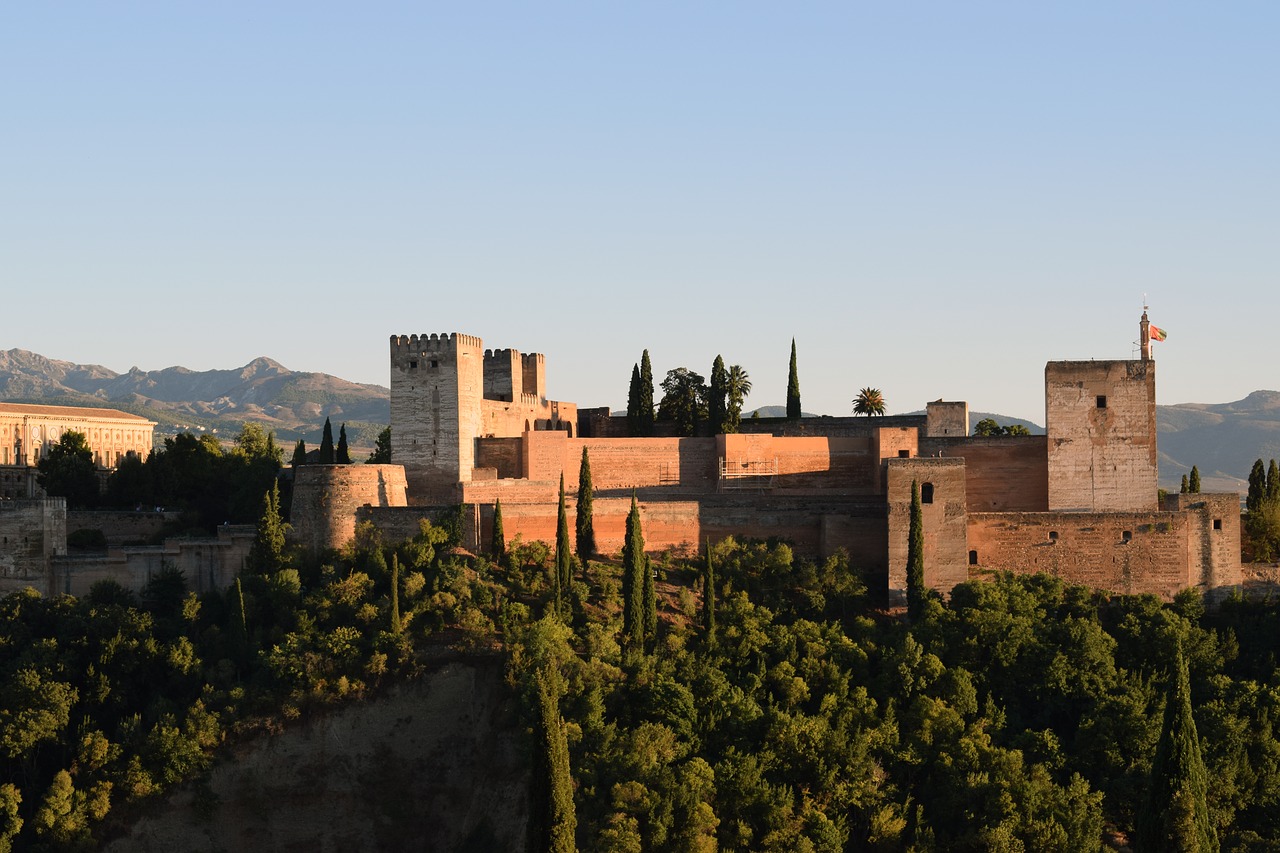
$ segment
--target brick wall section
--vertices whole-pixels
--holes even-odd
[[[1180,590],[1198,582],[1199,569],[1193,573],[1189,562],[1190,541],[1199,531],[1190,514],[1167,512],[1133,513],[1049,513],[973,513],[968,520],[969,549],[976,551],[977,569],[991,569],[1026,574],[1042,572],[1064,578],[1069,582],[1124,594],[1150,593],[1169,599]]]
[[[50,584],[48,565],[51,558],[66,551],[66,507],[64,498],[13,500],[0,501],[0,596],[32,586],[46,596],[57,592]]]
[[[927,415],[901,415],[897,416],[870,417],[860,416],[833,417],[827,416],[802,418],[794,420],[783,418],[754,418],[744,417],[739,427],[739,433],[765,433],[782,436],[871,437],[884,428],[906,428],[925,432],[927,425]]]
[[[925,434],[931,438],[947,437],[954,438],[963,438],[969,434],[968,402],[945,402],[940,400],[927,403],[926,408],[927,424]]]
[[[523,473],[523,438],[483,438],[476,441],[476,470],[483,468],[494,469],[497,478],[520,478]]]
[[[965,465],[962,459],[930,458],[893,458],[886,461],[888,518],[887,527],[888,584],[891,596],[905,595],[907,575],[907,553],[910,524],[911,487],[914,480],[921,490],[924,545],[925,582],[928,587],[944,592],[967,579]],[[932,502],[924,502],[928,492],[927,485],[932,487]]]
[[[970,512],[998,512],[1013,511],[1040,512],[1048,510],[1048,480],[1045,436],[1007,436],[958,439],[922,439],[919,450],[922,457],[940,456],[965,459],[967,507]]]
[[[1235,493],[1175,494],[1168,495],[1163,509],[1187,513],[1193,517],[1195,528],[1189,542],[1189,558],[1191,577],[1196,585],[1209,589],[1236,586],[1242,582],[1242,569],[1240,561],[1241,529],[1240,496]]]
[[[1155,416],[1155,363],[1151,361],[1100,361],[1096,362],[1049,362],[1045,369],[1048,484],[1048,504],[1051,511],[1103,511],[1140,512],[1157,510],[1157,458]]]
[[[484,397],[489,400],[499,400],[510,401],[523,393],[523,371],[519,351],[510,349],[486,350],[483,357]]]
[[[407,504],[405,470],[401,465],[304,465],[295,470],[294,492],[291,516],[293,540],[308,549],[315,551],[340,547],[353,537],[356,523],[356,509],[362,506],[403,506]]]
[[[168,567],[176,568],[183,572],[190,589],[198,593],[229,587],[244,565],[256,535],[255,527],[248,525],[219,527],[217,537],[204,539],[168,539],[160,546],[114,548],[104,555],[54,557],[50,562],[50,587],[57,592],[83,597],[98,581],[112,580],[137,594],[155,574]]]

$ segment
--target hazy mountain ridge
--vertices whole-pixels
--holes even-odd
[[[0,352],[0,397],[9,401],[118,408],[156,420],[159,434],[202,428],[230,437],[247,421],[255,421],[275,430],[281,443],[302,439],[318,442],[324,419],[329,416],[335,427],[345,422],[352,445],[371,446],[378,430],[389,422],[389,388],[360,384],[321,373],[292,371],[272,359],[261,357],[238,369],[195,371],[179,366],[146,372],[135,367],[121,374],[99,365],[80,365],[17,349]]]
[[[0,399],[18,402],[114,407],[156,420],[161,435],[200,427],[230,438],[245,421],[256,421],[276,431],[279,441],[287,446],[300,438],[316,444],[326,416],[337,426],[346,422],[351,444],[371,447],[378,431],[389,422],[389,388],[360,384],[322,373],[292,371],[273,359],[262,356],[237,369],[195,371],[179,366],[146,372],[135,367],[122,374],[96,364],[75,364],[19,349],[0,351]],[[1156,407],[1162,487],[1175,488],[1193,464],[1200,469],[1204,490],[1243,491],[1254,459],[1280,459],[1280,392],[1260,389],[1237,401],[1217,404],[1187,403]],[[1044,434],[1044,427],[1023,419],[977,411],[970,413],[970,427],[987,416],[1002,424],[1023,424],[1034,434]],[[784,406],[747,407],[746,417],[758,409],[761,417],[784,417]]]

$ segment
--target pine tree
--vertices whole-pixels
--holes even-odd
[[[1280,470],[1277,466],[1276,459],[1271,459],[1267,470],[1266,487],[1267,498],[1272,501],[1280,500]]]
[[[279,494],[278,481],[273,480],[271,489],[264,494],[262,510],[254,542],[250,548],[249,563],[253,571],[262,574],[277,572],[282,566],[285,543],[288,526],[281,519],[279,508]]]
[[[917,481],[913,480],[909,522],[909,532],[907,554],[907,589],[908,619],[913,622],[921,615],[926,594],[924,563],[924,552],[923,517],[919,486]]]
[[[585,568],[587,560],[596,554],[596,548],[593,517],[593,484],[588,449],[584,445],[581,457],[576,507],[576,521],[575,525],[577,553]]]
[[[304,440],[299,439],[296,444],[291,461],[291,465],[295,467],[306,464],[306,456],[307,452]]]
[[[351,464],[351,460],[346,432],[345,431],[345,422],[340,426],[339,437],[335,453],[335,462],[338,464]]]
[[[622,641],[624,648],[635,649],[643,646],[644,631],[643,594],[644,544],[637,501],[633,493],[630,512],[626,520],[625,535],[623,550],[623,586],[624,604]]]
[[[715,608],[716,603],[715,598],[715,576],[710,543],[708,538],[706,545],[707,550],[706,561],[703,578],[702,626],[704,630],[708,647],[714,646],[716,629]]]
[[[1181,479],[1180,494],[1188,494],[1190,491],[1188,478],[1186,474],[1184,474]]]
[[[1249,484],[1246,502],[1246,508],[1248,512],[1252,513],[1257,511],[1268,497],[1267,480],[1267,473],[1262,460],[1258,458],[1254,463],[1248,479]]]
[[[795,339],[792,339],[786,402],[786,418],[791,419],[797,419],[801,417],[801,407]]]
[[[652,368],[648,351],[646,348],[642,354],[640,369],[640,382],[637,400],[637,418],[640,428],[639,436],[652,436],[655,418],[654,403],[654,384]]]
[[[656,601],[652,567],[649,557],[645,554],[642,567],[643,577],[642,591],[643,599],[643,617],[644,645],[646,652],[652,652],[656,643],[657,624]]]
[[[1190,494],[1199,494],[1201,490],[1201,480],[1200,473],[1197,466],[1193,465],[1190,473],[1188,485]]]
[[[562,614],[566,614],[565,603],[570,589],[572,557],[570,549],[570,540],[565,498],[564,476],[562,471],[560,478],[555,560],[557,577],[556,581],[557,597],[556,603],[557,611]]]
[[[493,559],[500,563],[504,563],[506,554],[505,537],[500,499],[495,499],[492,533],[492,542],[491,551]]]
[[[390,625],[391,633],[397,635],[401,633],[401,618],[399,602],[399,580],[400,568],[397,554],[393,553],[390,568]]]
[[[375,442],[375,449],[370,455],[367,460],[367,464],[390,464],[392,460],[391,457],[391,428],[387,425],[378,435]]]
[[[576,815],[573,797],[573,786],[565,725],[559,711],[557,693],[558,675],[550,670],[540,668],[535,676],[537,684],[537,718],[533,776],[530,787],[531,802],[528,845],[528,850],[551,853],[576,853]]]
[[[629,436],[636,437],[641,436],[641,421],[639,416],[640,408],[641,377],[639,364],[635,363],[633,367],[628,394],[627,413],[626,413]]]
[[[714,361],[710,376],[710,380],[708,400],[708,418],[713,434],[719,434],[728,432],[728,409],[729,375],[722,357],[718,354]]]
[[[1192,709],[1187,665],[1179,642],[1167,690],[1163,729],[1151,768],[1150,783],[1145,800],[1136,820],[1136,850],[1145,853],[1149,851],[1218,851],[1218,840],[1209,815],[1207,800],[1208,781],[1200,750]]]
[[[318,461],[321,464],[333,464],[335,459],[335,454],[332,429],[330,420],[327,416],[323,429]]]

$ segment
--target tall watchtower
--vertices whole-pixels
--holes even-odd
[[[1140,360],[1068,361],[1047,363],[1045,372],[1046,424],[1048,455],[1048,510],[1053,511],[1155,511],[1158,507],[1158,472],[1155,398],[1155,364],[1146,345]],[[1140,328],[1145,343],[1149,325],[1144,312]]]
[[[418,501],[455,501],[458,483],[470,480],[474,464],[474,439],[481,427],[484,390],[484,350],[481,338],[451,332],[450,334],[391,336],[391,441],[393,462],[404,466],[409,492]]]

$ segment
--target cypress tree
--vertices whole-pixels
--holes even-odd
[[[786,415],[788,419],[797,419],[801,417],[801,405],[795,340],[793,336],[791,348],[788,383],[786,401]]]
[[[1254,463],[1248,479],[1249,484],[1246,502],[1246,510],[1251,513],[1257,511],[1268,496],[1268,490],[1267,486],[1268,480],[1266,470],[1260,457]]]
[[[637,419],[640,426],[639,436],[652,436],[655,418],[654,405],[654,387],[653,374],[648,350],[646,348],[642,354],[640,369],[640,382],[637,403]]]
[[[639,415],[640,407],[639,403],[641,384],[640,368],[637,362],[633,367],[628,394],[627,412],[626,416],[629,435],[633,437],[641,436],[641,424]]]
[[[570,541],[565,500],[564,475],[562,471],[560,478],[556,543],[556,564],[557,612],[565,613],[564,604],[569,591],[571,580],[571,562]]]
[[[1193,494],[1199,494],[1201,490],[1201,478],[1197,466],[1193,465],[1190,474],[1188,486],[1189,486],[1189,492]]]
[[[642,567],[643,577],[642,591],[643,599],[643,615],[644,645],[647,652],[651,652],[656,644],[657,621],[656,610],[656,598],[653,580],[653,571],[649,557],[645,554]]]
[[[494,560],[500,563],[504,562],[506,554],[505,537],[500,499],[495,499],[492,533],[492,542],[491,551]]]
[[[335,462],[338,464],[351,464],[351,460],[346,432],[345,431],[345,422],[340,426],[339,437],[335,453]]]
[[[231,636],[234,655],[241,666],[247,668],[249,663],[249,641],[247,623],[247,616],[241,579],[237,577],[235,583],[235,596]]]
[[[1161,735],[1151,769],[1150,783],[1145,800],[1136,820],[1137,850],[1143,853],[1150,851],[1198,851],[1205,853],[1219,850],[1218,840],[1210,819],[1207,802],[1207,773],[1202,760],[1192,709],[1187,665],[1179,642],[1170,676]]]
[[[1188,478],[1186,474],[1184,474],[1181,479],[1180,492],[1182,494],[1188,494],[1190,491]]]
[[[728,409],[729,375],[721,356],[717,355],[714,361],[710,376],[710,389],[708,397],[708,416],[713,434],[719,434],[729,432],[728,425]]]
[[[306,449],[305,440],[299,439],[296,444],[291,461],[291,465],[295,467],[306,464]]]
[[[541,667],[536,674],[538,703],[533,777],[530,785],[531,806],[528,850],[551,853],[576,853],[576,815],[565,725],[559,711],[557,696],[552,681],[558,681],[558,675]]]
[[[335,454],[332,429],[330,419],[327,417],[323,427],[322,438],[319,453],[319,464],[333,464],[335,459]]]
[[[390,608],[391,612],[391,632],[397,635],[401,633],[401,618],[399,602],[399,580],[400,568],[397,554],[393,554],[390,568],[391,578]]]
[[[278,571],[282,566],[287,528],[281,518],[279,510],[279,494],[278,481],[273,480],[271,489],[264,494],[263,507],[254,541],[251,547],[248,563],[255,572],[264,574]]]
[[[576,507],[576,520],[575,525],[577,552],[585,569],[586,561],[596,553],[596,548],[593,518],[593,486],[588,449],[584,445],[581,457]]]
[[[1280,470],[1277,466],[1276,460],[1274,458],[1270,460],[1267,472],[1266,481],[1266,490],[1267,498],[1272,501],[1280,500]]]
[[[643,646],[643,592],[644,546],[637,500],[633,492],[631,507],[626,523],[623,551],[623,584],[624,606],[622,639],[624,648],[633,649]]]
[[[707,550],[706,561],[703,577],[703,594],[702,621],[708,647],[714,646],[716,626],[715,615],[715,576],[710,543],[708,538],[706,545]]]
[[[907,589],[908,619],[913,622],[921,615],[926,594],[924,571],[924,544],[922,507],[918,482],[913,479],[909,524],[909,533],[907,553]]]

